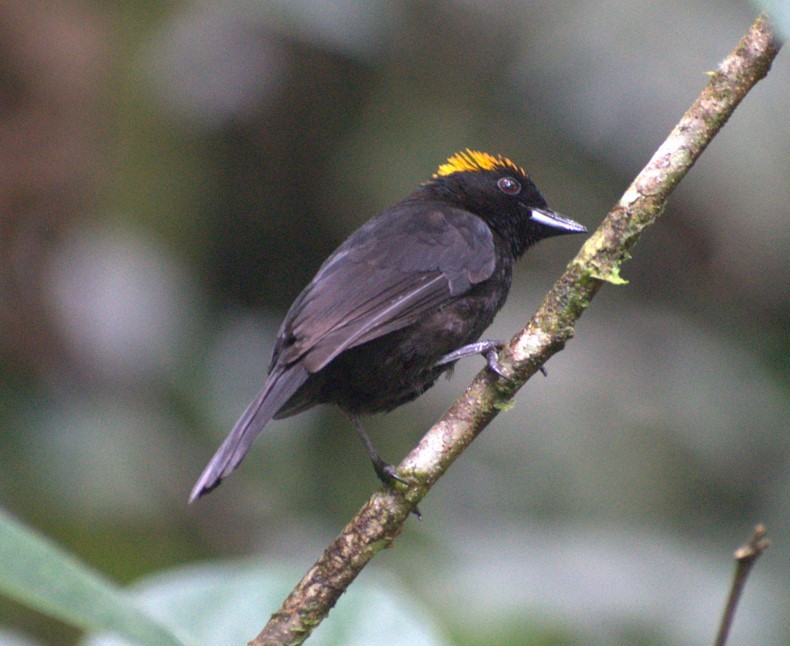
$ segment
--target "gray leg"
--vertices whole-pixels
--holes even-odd
[[[506,380],[511,380],[504,372],[498,360],[498,351],[505,347],[506,343],[504,341],[482,340],[477,342],[463,346],[439,359],[435,366],[444,365],[455,361],[462,358],[474,355],[483,355],[486,359],[487,365],[490,370]]]
[[[359,419],[356,415],[350,415],[351,420],[370,458],[377,476],[384,485],[391,486],[394,480],[408,485],[409,483],[397,474],[395,467],[382,459],[374,447],[369,437],[365,431]]]
[[[374,447],[369,437],[365,431],[357,415],[349,414],[352,423],[360,437],[367,452],[370,458],[377,476],[383,484],[389,487],[393,486],[394,481],[409,485],[408,481],[398,475],[395,467],[382,459]],[[411,512],[420,520],[422,520],[422,515],[418,507],[414,506]]]
[[[506,346],[505,341],[483,340],[462,347],[442,357],[435,365],[438,366],[444,365],[465,357],[480,354],[486,358],[488,368],[497,375],[507,380],[512,381],[503,371],[498,360],[498,352]],[[547,376],[547,371],[544,365],[539,368],[543,376]]]

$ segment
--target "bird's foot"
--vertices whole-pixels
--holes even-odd
[[[350,418],[361,439],[370,458],[375,472],[380,481],[387,487],[398,490],[409,487],[409,482],[404,478],[398,474],[395,467],[381,458],[364,429],[357,415],[350,415]],[[420,520],[422,520],[422,515],[416,504],[412,509],[412,513]]]
[[[392,465],[379,458],[373,461],[373,466],[377,476],[382,483],[386,486],[395,489],[399,489],[399,485],[409,486],[408,481],[398,474],[396,468]],[[416,516],[418,520],[422,520],[422,515],[417,505],[412,508],[412,513]]]
[[[443,356],[437,361],[436,366],[440,366],[457,361],[457,360],[465,357],[479,354],[485,357],[487,366],[492,372],[506,380],[513,381],[504,371],[498,357],[498,352],[506,346],[506,342],[499,340],[482,340],[477,342],[463,346],[454,351]]]
[[[379,458],[378,460],[373,460],[373,466],[376,474],[380,481],[387,486],[397,488],[395,482],[408,486],[409,484],[407,480],[400,476],[394,466]]]

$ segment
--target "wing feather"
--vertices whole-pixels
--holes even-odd
[[[261,391],[250,404],[200,476],[190,496],[192,502],[215,487],[238,466],[255,438],[308,379],[343,351],[410,325],[426,314],[453,300],[492,275],[496,260],[492,232],[482,220],[463,211],[437,207],[426,212],[426,204],[406,201],[375,218],[357,231],[324,263],[313,280],[294,302],[279,331],[267,379]]]
[[[279,333],[272,364],[289,365],[299,360],[310,373],[317,372],[343,351],[412,324],[425,314],[467,292],[472,286],[490,277],[495,267],[494,237],[485,223],[475,216],[460,210],[435,209],[427,212],[422,208],[401,207],[386,212],[357,231],[328,259],[288,313]]]

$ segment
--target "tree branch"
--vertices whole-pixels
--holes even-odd
[[[728,600],[723,614],[715,644],[715,646],[724,646],[728,638],[734,615],[748,576],[757,559],[770,547],[771,541],[767,537],[767,531],[764,525],[758,524],[755,528],[749,541],[736,550],[733,556],[736,562],[736,569]]]
[[[752,87],[766,75],[780,46],[767,20],[759,17],[733,51],[710,76],[710,82],[607,217],[574,258],[527,325],[503,351],[500,362],[513,381],[507,382],[484,369],[453,405],[429,431],[399,466],[399,473],[412,484],[404,491],[385,489],[376,492],[324,552],[251,644],[258,646],[277,644],[301,644],[324,618],[356,576],[377,553],[393,543],[413,509],[444,472],[500,410],[507,409],[514,394],[555,353],[573,336],[573,327],[604,282],[623,284],[618,271],[645,229],[657,221],[671,193]]]

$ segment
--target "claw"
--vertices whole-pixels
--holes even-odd
[[[505,374],[499,361],[498,356],[498,350],[495,348],[490,348],[484,352],[488,368],[493,372],[502,378],[508,381],[512,381],[511,377]]]
[[[473,355],[481,354],[485,357],[488,368],[493,372],[504,379],[511,381],[513,380],[505,374],[498,359],[498,352],[506,346],[506,342],[499,340],[482,340],[462,347],[440,358],[436,365],[439,366],[454,362],[462,358]]]
[[[382,483],[388,486],[393,486],[393,480],[408,486],[408,481],[399,475],[395,467],[388,463],[382,460],[379,462],[374,462],[373,466],[377,476]]]
[[[407,486],[409,485],[408,481],[398,474],[396,468],[392,465],[381,460],[373,463],[374,469],[378,477],[384,485],[395,489],[394,482],[397,482]],[[417,505],[415,505],[412,509],[411,513],[415,515],[419,521],[423,519],[422,515]]]
[[[382,459],[376,450],[356,415],[349,415],[350,418],[361,439],[370,458],[375,472],[380,481],[386,486],[397,490],[395,483],[399,483],[408,487],[410,483],[397,473],[396,467]],[[422,515],[416,504],[412,509],[412,513],[420,520],[422,520]]]

